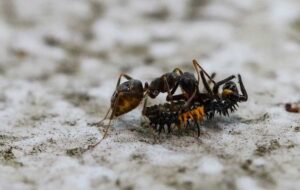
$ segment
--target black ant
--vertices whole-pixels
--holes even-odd
[[[204,74],[206,74],[209,78],[210,76],[202,69],[202,68],[196,60],[193,60],[193,65],[198,75],[198,79],[196,79],[193,73],[187,72],[183,72],[181,69],[177,68],[174,69],[173,72],[166,73],[159,77],[153,80],[150,84],[148,88],[148,93],[149,97],[154,98],[156,98],[159,94],[160,93],[168,93],[167,99],[166,100],[170,102],[174,101],[183,100],[189,100],[191,97],[196,98],[201,94],[198,87],[199,85],[199,69],[203,70]],[[179,87],[180,87],[183,93],[178,95],[174,95],[174,94],[178,88]],[[214,73],[211,77],[212,79],[215,75]],[[146,85],[148,86],[147,82]]]
[[[116,87],[111,99],[111,105],[104,118],[97,124],[101,124],[108,116],[110,112],[109,123],[107,128],[102,138],[95,146],[101,142],[106,136],[108,132],[109,127],[113,118],[124,114],[129,112],[137,107],[141,103],[144,98],[148,96],[153,99],[157,97],[161,93],[168,93],[167,101],[179,100],[184,99],[189,101],[186,102],[189,102],[200,93],[198,89],[199,79],[199,75],[198,68],[202,69],[200,65],[197,62],[193,61],[193,64],[198,75],[198,81],[191,72],[183,72],[178,68],[174,69],[172,72],[166,73],[159,77],[153,80],[150,85],[146,82],[143,87],[143,85],[141,81],[134,79],[130,76],[126,74],[121,74],[118,79]],[[179,86],[182,88],[183,94],[173,96],[173,95]],[[122,76],[128,80],[122,83],[121,82]],[[146,106],[146,100],[145,98],[143,113]]]

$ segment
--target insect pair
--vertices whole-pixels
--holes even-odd
[[[176,101],[159,105],[155,105],[150,107],[144,107],[142,114],[149,118],[151,127],[158,130],[159,134],[163,130],[165,125],[167,126],[169,132],[172,130],[171,125],[175,125],[179,128],[183,127],[186,128],[190,126],[197,126],[198,138],[200,134],[200,127],[199,125],[205,118],[212,119],[216,113],[220,115],[229,116],[229,112],[232,112],[236,110],[239,102],[247,102],[248,96],[240,75],[238,75],[238,82],[240,86],[241,95],[236,84],[236,83],[232,81],[236,76],[232,75],[218,82],[213,81],[215,73],[210,77],[204,69],[193,59],[193,64],[201,69],[199,73],[197,69],[198,76],[197,85],[193,89],[193,94],[188,94],[183,91],[186,96],[185,98],[181,96],[177,96]],[[205,90],[200,91],[198,86],[199,82],[199,74],[200,76]],[[211,88],[209,83],[213,83],[213,87]],[[221,93],[218,91],[222,85]],[[169,94],[167,100],[170,101]],[[207,81],[206,76],[209,80]]]
[[[121,74],[117,82],[116,88],[111,98],[111,105],[103,120],[109,118],[109,123],[103,137],[95,146],[101,142],[106,136],[111,122],[114,118],[129,112],[134,109],[144,100],[144,104],[142,114],[150,119],[150,125],[154,126],[159,125],[159,133],[161,130],[163,125],[167,124],[169,129],[171,124],[180,125],[182,124],[186,126],[189,125],[191,120],[195,122],[204,120],[205,116],[210,119],[214,117],[215,113],[223,115],[229,115],[229,111],[235,111],[238,102],[247,101],[248,96],[244,86],[240,75],[238,75],[238,80],[242,94],[239,93],[236,83],[232,81],[236,76],[232,75],[218,82],[213,81],[215,74],[209,75],[199,64],[196,60],[193,60],[193,65],[197,73],[198,78],[196,79],[193,73],[188,72],[184,72],[180,69],[176,68],[171,72],[166,73],[155,79],[149,84],[147,82],[143,85],[141,81],[137,80],[126,74]],[[155,98],[161,93],[167,93],[166,104],[147,107],[147,97]],[[204,86],[204,90],[200,92],[199,87],[200,77]],[[174,95],[179,86],[181,88],[182,94]],[[121,82],[122,78],[128,79],[122,83]],[[220,86],[223,86],[221,93],[219,93]],[[209,87],[213,82],[213,88]]]

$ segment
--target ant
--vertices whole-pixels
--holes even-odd
[[[178,68],[174,68],[173,72],[166,73],[159,77],[153,80],[150,84],[146,83],[146,86],[148,86],[148,96],[153,99],[157,97],[161,93],[168,93],[166,100],[167,102],[171,102],[171,108],[174,104],[174,101],[178,102],[179,101],[186,101],[184,108],[188,108],[191,103],[196,99],[200,100],[207,96],[206,94],[200,92],[199,87],[200,74],[199,70],[201,70],[202,74],[210,78],[209,83],[216,83],[212,80],[216,75],[214,72],[210,77],[207,73],[200,65],[195,59],[192,62],[197,74],[198,78],[196,79],[193,73],[189,72],[182,72],[182,70]],[[181,88],[182,94],[174,95],[179,86]],[[145,99],[144,108],[142,112],[144,116],[144,112],[146,105],[147,99]]]
[[[119,76],[116,87],[111,99],[111,105],[104,118],[98,123],[96,123],[101,125],[103,121],[107,118],[110,112],[109,123],[107,128],[101,140],[96,144],[91,146],[93,147],[97,146],[107,135],[109,127],[113,118],[124,114],[129,112],[134,109],[145,99],[143,113],[146,107],[147,100],[146,97],[148,96],[153,99],[157,97],[161,93],[168,93],[167,100],[171,102],[171,105],[173,105],[173,101],[181,100],[183,99],[187,100],[186,108],[190,102],[200,94],[198,87],[199,83],[199,72],[198,68],[203,69],[195,60],[193,60],[194,67],[197,72],[198,76],[198,81],[192,73],[188,72],[182,72],[182,70],[176,67],[172,72],[166,73],[159,77],[154,79],[149,85],[147,82],[143,85],[141,81],[134,79],[130,76],[123,73]],[[183,94],[173,96],[173,95],[179,86],[182,88]],[[123,76],[127,81],[120,83]],[[204,71],[207,76],[208,74]]]
[[[193,73],[188,72],[184,72],[180,69],[179,68],[175,68],[172,72],[166,73],[159,77],[153,80],[150,84],[148,88],[148,93],[149,97],[154,98],[156,98],[159,94],[160,93],[168,93],[167,99],[165,100],[172,102],[172,101],[185,100],[189,100],[193,95],[195,92],[194,98],[195,98],[200,95],[199,89],[198,88],[200,75],[199,77],[199,69],[203,70],[204,73],[209,77],[210,77],[202,68],[196,60],[193,60],[193,65],[198,75],[198,79],[196,79]],[[180,87],[183,93],[178,95],[174,95],[174,94],[178,88],[179,87]],[[213,78],[215,75],[214,73],[211,77]],[[147,86],[149,85],[146,82]]]

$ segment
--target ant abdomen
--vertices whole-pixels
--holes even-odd
[[[125,82],[119,85],[116,89],[111,99],[111,107],[115,109],[114,116],[119,116],[129,112],[137,107],[143,99],[143,86],[141,81],[133,79],[130,80]]]

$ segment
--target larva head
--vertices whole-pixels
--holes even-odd
[[[225,83],[223,87],[222,94],[222,98],[232,98],[238,96],[238,92],[239,94],[237,86],[233,81],[228,81],[230,82]]]

